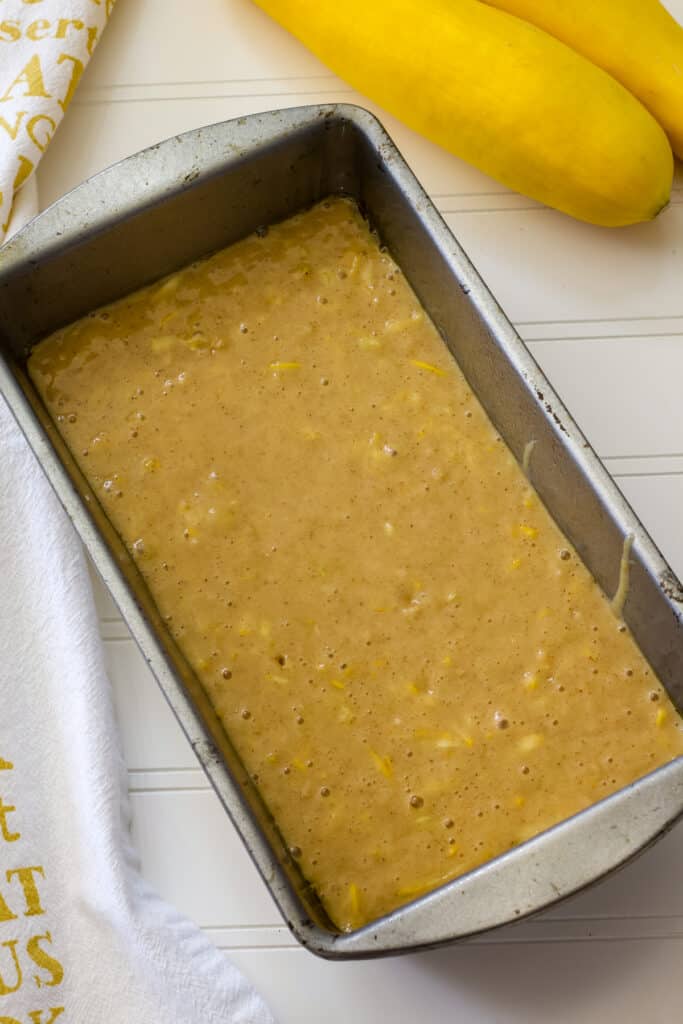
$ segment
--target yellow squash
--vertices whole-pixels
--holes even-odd
[[[669,199],[674,159],[666,137],[657,122],[631,94],[606,73],[551,36],[524,21],[473,0],[346,0],[338,5],[311,0],[256,0],[257,4],[287,28],[331,68],[402,121],[510,187],[580,219],[601,225],[620,226],[654,218]]]
[[[667,132],[675,153],[683,159],[683,29],[657,0],[483,0],[491,5],[524,19],[545,30],[609,72],[642,101]]]

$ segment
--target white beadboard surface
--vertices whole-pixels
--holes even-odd
[[[95,582],[102,631],[128,768],[136,839],[145,875],[235,960],[269,1000],[281,1024],[373,1024],[386,1019],[398,1024],[436,1024],[446,1020],[479,1024],[675,1024],[683,1015],[683,828],[679,827],[657,846],[608,881],[532,920],[454,948],[396,959],[350,964],[321,962],[296,946],[216,799],[103,586]],[[655,223],[614,232],[582,225],[511,193],[377,111],[442,212],[676,571],[683,576],[683,414],[683,175],[678,168],[672,204]],[[72,105],[39,170],[39,192],[43,207],[102,167],[160,139],[200,125],[274,107],[340,100],[369,104],[246,0],[120,0]],[[683,0],[669,0],[667,6],[683,22]]]

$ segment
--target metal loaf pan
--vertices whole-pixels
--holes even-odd
[[[312,106],[257,115],[189,132],[133,156],[99,174],[56,203],[0,250],[0,388],[50,481],[84,541],[207,774],[287,922],[302,945],[330,959],[376,956],[434,946],[520,919],[576,891],[618,867],[664,833],[683,812],[683,757],[495,860],[355,932],[340,935],[296,867],[185,660],[171,640],[136,569],[50,421],[24,370],[32,345],[57,327],[242,237],[256,228],[282,219],[330,194],[342,192],[356,198],[404,271],[500,433],[520,461],[527,441],[535,440],[530,476],[543,501],[608,596],[616,591],[625,538],[634,537],[624,618],[679,710],[683,704],[683,590],[381,126],[367,111],[351,106]]]

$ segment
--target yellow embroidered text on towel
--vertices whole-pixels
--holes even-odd
[[[115,0],[4,0],[0,9],[0,243],[4,237],[9,223],[14,196],[33,172],[62,118],[114,5]]]

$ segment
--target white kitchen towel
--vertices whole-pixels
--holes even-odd
[[[114,5],[115,0],[0,0],[0,243],[8,227],[15,193],[32,174],[62,118]]]
[[[162,902],[140,876],[130,838],[126,779],[84,555],[76,535],[0,397],[0,1024],[237,1024],[272,1024],[270,1012],[236,969],[191,922]],[[216,886],[237,887],[240,880],[228,875],[214,879]]]

